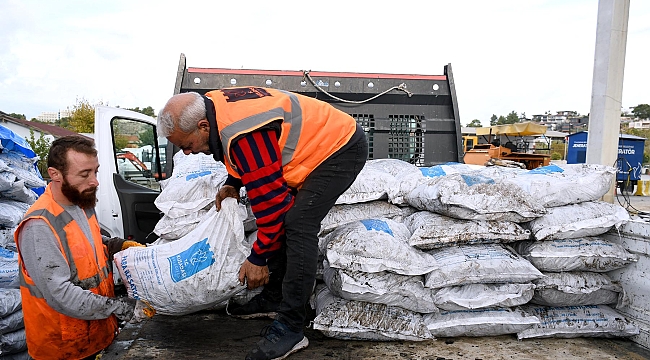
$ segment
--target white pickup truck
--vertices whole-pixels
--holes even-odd
[[[100,183],[97,208],[97,215],[104,235],[133,239],[145,243],[153,242],[158,237],[152,232],[160,217],[160,212],[153,203],[160,192],[159,181],[165,178],[167,138],[156,138],[156,120],[143,114],[127,110],[102,106],[97,106],[95,116],[95,140],[100,163],[99,177]],[[124,156],[124,148],[141,148],[148,145],[153,150],[146,162],[136,158],[141,166],[124,166],[132,160]],[[145,164],[150,164],[149,169]]]

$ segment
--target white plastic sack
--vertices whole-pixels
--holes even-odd
[[[169,240],[176,240],[186,235],[199,225],[199,224],[205,217],[209,210],[214,205],[210,204],[206,208],[198,210],[192,213],[174,218],[164,215],[156,224],[153,231],[162,239]]]
[[[252,290],[245,289],[232,296],[231,298],[218,303],[208,310],[226,310],[227,315],[230,315],[229,308],[233,304],[236,306],[241,306],[247,303],[255,296],[261,293],[263,286],[262,286]]]
[[[26,187],[35,188],[45,187],[47,184],[42,178],[39,171],[35,168],[35,163],[38,161],[39,157],[29,158],[20,152],[14,151],[10,151],[8,152],[0,152],[0,158],[9,169],[7,171],[12,173],[16,176],[16,180],[23,180]]]
[[[21,327],[21,329],[11,332],[0,335],[0,354],[4,356],[8,355],[21,353],[27,350],[27,346],[25,329]]]
[[[22,303],[21,298],[20,289],[16,289],[0,288],[0,317],[4,317],[22,308]]]
[[[5,190],[0,192],[1,197],[25,203],[30,204],[34,203],[38,197],[36,193],[30,189],[25,186],[25,182],[23,180],[19,180],[12,183],[9,188]]]
[[[628,212],[622,207],[616,204],[612,204],[602,201],[592,201],[576,204],[563,206],[559,207],[549,208],[547,214],[541,217],[531,221],[526,225],[531,231],[535,239],[540,240],[566,239],[600,235],[605,233],[613,227],[618,229],[621,225],[630,220]]]
[[[403,223],[408,227],[412,234],[408,241],[410,245],[423,250],[427,250],[449,246],[489,243],[506,243],[529,239],[530,231],[524,229],[516,223],[504,221],[466,220],[456,219],[426,211],[421,211],[413,214],[404,219]]]
[[[398,205],[407,205],[404,199],[404,195],[411,191],[417,182],[417,179],[424,179],[419,167],[402,160],[396,159],[377,159],[373,160],[369,160],[365,165],[375,169],[379,169],[390,173],[394,178],[391,184],[387,187],[386,191],[389,202]]]
[[[210,155],[200,154],[192,154],[186,155],[179,151],[174,157],[174,169],[171,177],[161,182],[162,191],[154,202],[158,209],[171,218],[176,218],[194,213],[213,204],[218,190],[223,184],[228,176],[224,165],[220,162],[216,162]]]
[[[393,204],[401,206],[409,205],[406,197],[415,189],[422,184],[426,184],[431,179],[420,174],[413,174],[409,176],[402,177],[398,180],[394,181],[391,187],[389,187],[387,191],[388,201]]]
[[[386,218],[401,222],[404,216],[405,211],[401,208],[385,201],[375,201],[352,204],[343,204],[333,206],[321,222],[320,236],[324,236],[339,226],[352,222],[360,220],[376,218]]]
[[[3,165],[5,164],[0,160],[0,192],[11,189],[12,185],[16,180],[16,176],[13,173],[6,171],[9,168]]]
[[[446,164],[435,165],[428,167],[421,167],[420,170],[423,175],[427,177],[437,177],[455,174],[470,174],[474,173],[478,171],[485,171],[486,167],[481,165],[477,165],[460,163],[451,162]]]
[[[412,247],[408,243],[410,233],[404,224],[388,219],[366,219],[341,226],[326,236],[326,257],[330,267],[368,272],[376,272],[387,271],[404,275],[421,275],[438,268],[435,257]]]
[[[411,276],[395,274],[386,272],[372,273],[345,270],[326,267],[323,276],[323,280],[333,294],[344,299],[362,301],[400,307],[420,313],[429,313],[439,311],[434,303],[433,290],[424,287],[422,276]]]
[[[424,322],[431,333],[435,337],[481,336],[495,336],[509,334],[514,334],[534,326],[540,322],[538,318],[527,314],[518,308],[489,308],[491,309],[469,310],[443,311],[437,314],[428,314],[423,317]]]
[[[535,285],[528,283],[511,283],[507,284],[471,284],[459,286],[453,286],[441,288],[435,291],[434,302],[440,309],[449,311],[487,308],[492,307],[512,307],[522,305],[528,303],[532,298],[534,294]]]
[[[621,285],[612,281],[606,274],[587,272],[564,272],[560,273],[543,273],[547,277],[533,281],[536,287],[531,303],[549,306],[565,306],[588,305],[615,304],[623,303],[625,294]]]
[[[29,355],[27,350],[21,352],[4,355],[0,358],[2,360],[34,360]]]
[[[15,242],[14,235],[16,228],[17,227],[6,228],[4,229],[0,227],[0,246],[13,251],[17,251],[16,245]]]
[[[16,289],[20,287],[19,280],[18,253],[4,248],[0,248],[0,288],[11,289]]]
[[[313,322],[313,328],[322,332],[325,336],[345,340],[368,340],[385,341],[396,340],[419,341],[433,339],[420,314],[402,308],[359,301],[346,300],[333,296],[327,287],[323,285],[318,285],[315,291],[316,316]]]
[[[510,248],[501,244],[483,244],[479,245],[464,245],[456,247],[448,247],[430,251],[439,265],[439,269],[431,271],[425,275],[425,286],[434,289],[450,286],[456,286],[477,283],[528,283],[535,279],[543,277],[542,273],[529,262],[517,254]]]
[[[426,210],[459,219],[505,221],[520,222],[529,221],[545,214],[546,212],[542,205],[537,203],[526,193],[516,186],[504,182],[499,178],[493,178],[471,174],[453,174],[435,178],[431,178],[415,187],[405,198],[406,202],[410,205],[421,210]]]
[[[117,253],[114,258],[115,265],[126,288],[129,297],[147,300],[160,314],[181,315],[209,308],[229,298],[245,288],[238,281],[239,269],[251,250],[243,245],[245,240],[242,220],[246,215],[238,205],[235,199],[229,198],[222,203],[222,210],[211,209],[204,222],[184,237],[167,244],[141,248],[133,247]]]
[[[389,173],[378,169],[364,166],[351,186],[337,199],[336,204],[352,204],[372,201],[387,198],[387,190],[394,182],[396,178]]]
[[[18,330],[24,327],[24,318],[22,308],[10,314],[0,318],[0,334],[10,333]]]
[[[534,199],[545,207],[554,207],[590,201],[596,201],[608,192],[616,175],[616,167],[594,164],[565,164],[563,165],[551,165],[520,173],[512,177],[505,178],[504,181],[512,183],[531,195]]]
[[[0,197],[0,226],[8,227],[9,228],[16,227],[20,222],[30,206],[29,204],[8,199],[4,199]]]
[[[522,308],[529,314],[537,316],[540,320],[540,324],[517,333],[518,339],[535,338],[548,338],[552,337],[561,338],[590,337],[625,337],[639,334],[639,328],[621,314],[605,305],[568,306],[564,307],[550,307],[531,305],[527,305]]]
[[[405,177],[409,177],[415,175],[421,174],[420,168],[408,162],[398,159],[384,158],[386,159],[376,159],[368,160],[364,166],[365,168],[382,171],[388,173],[394,177],[398,179]]]
[[[580,237],[582,238],[541,241],[526,241],[515,244],[514,249],[523,257],[528,260],[541,271],[554,272],[582,271],[601,272],[606,272],[618,269],[638,260],[639,256],[628,252],[622,245],[616,244],[599,237]]]

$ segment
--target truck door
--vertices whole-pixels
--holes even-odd
[[[100,106],[95,109],[95,140],[100,163],[99,176],[100,185],[98,193],[97,214],[103,235],[116,236],[144,243],[154,242],[158,236],[152,231],[162,215],[154,203],[161,190],[160,181],[165,179],[167,138],[157,138],[155,125],[156,120],[148,116],[128,110]]]

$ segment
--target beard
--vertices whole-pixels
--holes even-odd
[[[61,187],[61,191],[66,198],[71,202],[76,205],[84,209],[92,208],[95,207],[97,199],[96,198],[97,187],[90,188],[83,191],[79,191],[77,187],[71,185],[64,176]]]

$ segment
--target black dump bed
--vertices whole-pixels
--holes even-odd
[[[419,166],[427,166],[448,162],[462,162],[462,134],[451,64],[445,65],[443,75],[411,75],[302,71],[257,70],[187,67],[185,56],[181,53],[174,94],[193,91],[203,94],[214,89],[242,86],[257,86],[281,89],[320,99],[353,116],[365,129],[369,142],[369,159],[394,158],[404,160]]]

